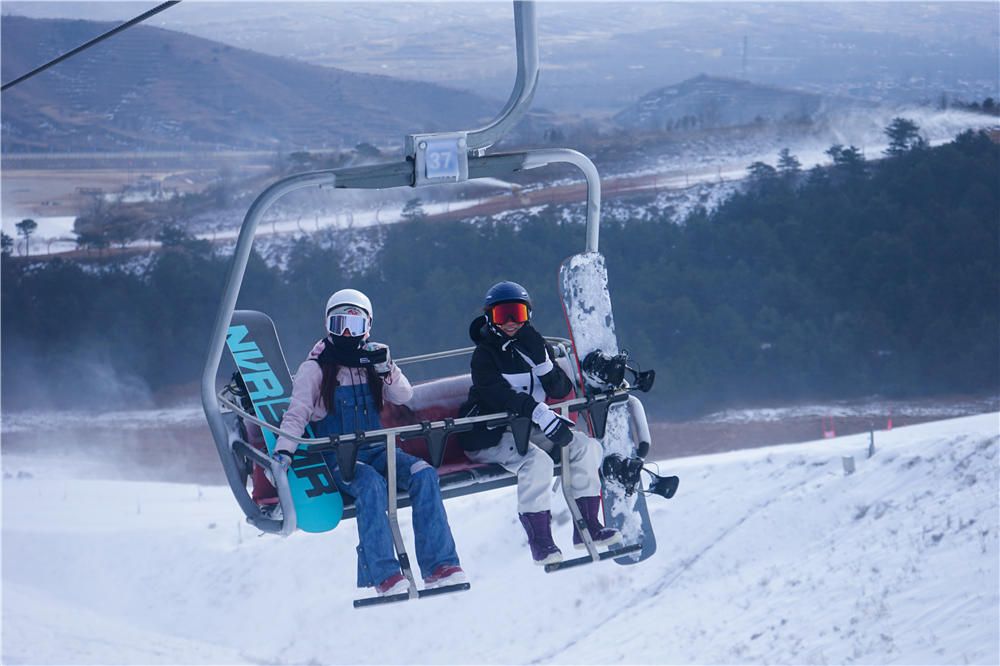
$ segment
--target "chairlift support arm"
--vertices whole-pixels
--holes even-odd
[[[527,110],[534,95],[538,81],[539,65],[536,22],[534,2],[515,0],[513,4],[514,8],[515,33],[517,60],[517,69],[514,87],[507,101],[496,118],[484,127],[467,132],[467,147],[470,152],[475,152],[480,154],[494,144],[514,126]]]

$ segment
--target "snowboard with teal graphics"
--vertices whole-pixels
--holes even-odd
[[[291,401],[292,379],[280,346],[273,321],[266,315],[258,311],[238,310],[233,313],[226,341],[241,376],[246,386],[257,417],[271,425],[278,426]],[[323,532],[333,529],[340,522],[343,512],[343,501],[321,453],[306,454],[300,447],[288,471],[289,486],[295,507],[297,528],[307,532]],[[274,451],[277,439],[276,434],[262,428],[269,455]],[[308,428],[305,437],[313,436]]]
[[[560,293],[572,340],[577,364],[592,351],[598,350],[614,356],[619,350],[615,330],[604,258],[599,252],[572,255],[561,264],[559,280]],[[641,482],[634,494],[627,496],[623,485],[611,480],[604,480],[602,491],[606,524],[622,532],[625,545],[642,543],[642,550],[614,559],[618,564],[632,564],[646,559],[655,553],[656,542]],[[636,456],[637,445],[631,432],[628,407],[624,402],[610,406],[605,434],[601,441],[605,457],[615,454],[628,458]]]

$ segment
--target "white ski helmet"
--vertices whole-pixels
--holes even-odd
[[[350,305],[360,308],[368,315],[369,321],[369,329],[373,318],[373,312],[370,299],[361,291],[353,289],[342,289],[332,294],[327,301],[324,317],[324,321],[325,325],[328,316],[333,309],[339,306]]]

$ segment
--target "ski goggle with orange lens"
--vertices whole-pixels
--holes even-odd
[[[327,317],[328,331],[334,335],[339,336],[346,330],[351,337],[360,337],[369,331],[369,321],[368,317],[362,315],[344,314],[332,314]]]
[[[526,304],[519,302],[509,302],[494,305],[489,310],[490,321],[494,324],[498,325],[502,325],[510,321],[517,323],[526,323],[529,319],[529,310]]]

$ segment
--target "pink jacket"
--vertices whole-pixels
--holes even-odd
[[[313,348],[294,376],[291,400],[288,410],[284,414],[280,427],[284,431],[296,436],[301,436],[310,422],[321,420],[326,417],[327,412],[321,392],[322,372],[319,363],[313,361],[322,353],[324,346],[322,339]],[[413,394],[412,385],[396,364],[392,364],[392,370],[385,379],[383,389],[383,400],[396,404],[402,404],[410,400]],[[341,387],[367,383],[367,376],[364,370],[360,368],[340,367],[337,378]],[[289,452],[294,451],[298,445],[284,437],[278,437],[275,450]]]

